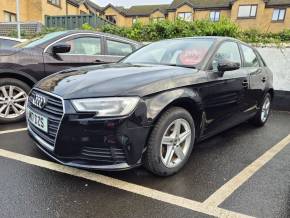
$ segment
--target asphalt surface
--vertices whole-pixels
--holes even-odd
[[[94,182],[15,161],[0,156],[0,217],[208,217],[208,215],[174,205],[110,187]],[[197,145],[189,161],[183,170],[177,175],[167,178],[162,178],[154,176],[141,167],[130,171],[114,172],[95,172],[114,178],[199,202],[203,202],[227,182],[280,141],[290,133],[290,112],[273,112],[266,126],[262,128],[257,128],[247,123],[242,124]],[[290,217],[290,144],[289,144],[223,202],[219,207],[244,214],[259,217]],[[39,151],[28,136],[26,131],[0,135],[0,149],[6,150],[45,160],[50,160]],[[0,131],[26,127],[24,123],[0,126]]]

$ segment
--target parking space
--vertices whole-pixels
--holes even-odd
[[[289,165],[290,143],[290,114],[286,112],[272,112],[271,118],[265,127],[257,128],[245,123],[203,142],[197,145],[188,163],[180,173],[167,179],[154,176],[141,167],[130,171],[114,172],[90,172],[63,167],[57,164],[53,165],[47,157],[41,154],[27,134],[24,123],[15,125],[2,126],[0,130],[0,164],[2,168],[0,172],[1,180],[1,189],[0,216],[18,216],[25,211],[25,216],[38,216],[47,217],[51,216],[66,217],[90,217],[97,213],[99,217],[169,217],[186,217],[227,216],[232,217],[246,215],[264,217],[286,217],[289,212],[288,186],[290,177]],[[17,132],[6,132],[13,129]]]

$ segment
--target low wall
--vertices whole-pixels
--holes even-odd
[[[272,70],[274,78],[274,88],[275,90],[286,91],[290,91],[290,48],[265,47],[261,47],[257,48],[265,60],[269,68]]]

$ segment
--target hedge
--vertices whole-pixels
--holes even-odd
[[[138,22],[131,27],[120,27],[112,25],[105,25],[96,31],[100,31],[122,36],[133,40],[146,42],[172,38],[198,36],[225,36],[237,38],[250,43],[260,43],[264,44],[269,43],[290,43],[290,29],[277,33],[263,33],[253,29],[244,31],[241,30],[237,24],[228,19],[223,18],[218,22],[213,22],[209,20],[197,20],[192,22],[188,22],[180,20],[172,21],[165,20],[156,22],[151,22],[148,24],[144,25]],[[52,32],[63,30],[58,28],[43,28],[42,32],[34,35],[27,35],[23,32],[24,38],[32,38]],[[82,27],[83,30],[95,30],[95,29],[88,24],[84,24]],[[13,32],[10,36],[15,36],[17,32]]]
[[[167,20],[156,22],[152,22],[146,25],[142,25],[141,23],[136,23],[131,27],[121,27],[109,25],[106,25],[101,28],[101,31],[110,33],[118,35],[139,41],[155,41],[163,39],[175,38],[179,37],[202,36],[225,36],[237,38],[241,39],[243,41],[251,43],[273,43],[290,42],[290,30],[285,30],[279,33],[263,33],[253,29],[245,31],[242,31],[237,24],[228,19],[223,18],[218,22],[213,22],[209,20],[197,20],[192,22],[188,22],[180,20],[172,21],[167,21]]]

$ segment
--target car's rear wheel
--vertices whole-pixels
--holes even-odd
[[[167,176],[172,175],[178,172],[184,165],[187,161],[192,151],[195,139],[195,126],[194,121],[192,117],[189,112],[182,108],[177,107],[173,107],[165,112],[160,118],[154,128],[150,136],[146,153],[144,155],[144,164],[147,169],[155,174],[162,176]]]
[[[250,120],[251,123],[257,126],[264,126],[268,120],[270,114],[271,106],[271,95],[268,93],[267,93],[264,98],[260,106],[259,110],[255,116],[255,117]]]
[[[25,103],[29,92],[31,88],[25,83],[19,80],[11,78],[3,78],[5,79],[0,79],[0,123],[8,123],[20,121],[24,119],[25,117]]]

